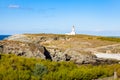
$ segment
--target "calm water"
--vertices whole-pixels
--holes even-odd
[[[0,35],[0,40],[4,40],[2,39],[9,37],[11,35]]]

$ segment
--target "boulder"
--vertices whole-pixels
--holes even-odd
[[[60,50],[55,48],[47,48],[48,52],[49,51],[53,61],[66,61],[66,59],[65,54],[62,53],[64,52]]]
[[[5,40],[1,41],[0,42],[0,53],[7,54],[14,54],[20,56],[30,57],[34,57],[44,59],[51,59],[51,57],[49,53],[45,48],[45,47],[38,45],[37,45],[30,43],[17,41]]]
[[[85,51],[82,49],[76,49],[78,48],[74,49],[75,48],[71,49],[68,49],[64,52],[66,60],[69,60],[74,62],[78,64],[83,64],[96,63],[96,58],[98,58],[89,51]]]
[[[65,51],[64,52],[58,49],[52,48],[48,48],[48,50],[50,53],[53,61],[72,61],[77,64],[83,64],[96,63],[96,59],[98,58],[89,51],[85,51],[82,49],[77,49],[71,48],[73,49],[68,49]]]

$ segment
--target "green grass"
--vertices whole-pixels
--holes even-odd
[[[112,37],[98,37],[98,39],[105,41],[109,41],[116,42],[120,42],[120,38]]]
[[[38,59],[32,58],[26,58],[17,56],[10,54],[11,55],[0,54],[0,80],[32,80],[90,80],[92,79],[105,77],[112,76],[114,71],[114,69],[116,69],[118,73],[118,76],[120,76],[120,66],[119,64],[109,65],[101,65],[97,66],[89,65],[77,65],[71,62],[54,62],[47,60]]]

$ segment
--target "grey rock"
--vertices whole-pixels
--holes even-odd
[[[65,56],[61,50],[53,48],[47,48],[48,52],[49,51],[53,61],[66,61],[66,60]]]
[[[33,43],[22,42],[16,41],[6,40],[2,40],[4,41],[0,41],[0,53],[3,54],[14,54],[20,56],[30,57],[34,57],[44,59],[48,59],[49,58],[50,60],[50,56],[48,56],[49,54],[45,48],[45,47],[39,45],[31,44]]]
[[[50,53],[53,61],[72,61],[77,64],[83,64],[96,63],[96,56],[92,54],[92,53],[88,51],[84,51],[81,49],[68,49],[64,52],[58,49],[52,48],[48,48],[48,50]]]
[[[64,53],[66,56],[67,54],[66,60],[69,60],[74,62],[78,64],[84,64],[95,63],[96,61],[96,56],[92,54],[92,53],[88,51],[84,51],[81,49],[67,49]]]

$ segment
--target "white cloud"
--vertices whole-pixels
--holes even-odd
[[[20,5],[11,4],[7,6],[9,7],[7,8],[20,8]]]

